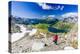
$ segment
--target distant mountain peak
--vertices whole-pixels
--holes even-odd
[[[67,13],[62,15],[63,21],[67,22],[74,23],[78,21],[78,13],[71,12],[73,13]]]

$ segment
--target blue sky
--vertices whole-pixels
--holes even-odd
[[[11,4],[11,15],[20,17],[29,18],[42,18],[44,16],[49,16],[50,15],[55,16],[53,15],[58,16],[63,15],[63,14],[71,12],[78,12],[78,8],[77,7],[79,6],[75,5],[72,5],[60,4],[44,3],[40,3],[28,2],[22,2],[16,1],[12,1]]]

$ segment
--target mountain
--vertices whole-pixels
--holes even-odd
[[[63,15],[62,14],[63,21],[66,22],[74,23],[78,21],[78,13],[67,13]]]
[[[12,23],[16,24],[14,23],[21,24],[27,24],[25,25],[30,24],[34,24],[45,23],[50,24],[54,24],[59,20],[55,18],[43,18],[45,19],[41,18],[37,19],[39,18],[26,18],[16,17],[10,16],[12,17],[8,17],[11,19],[11,23]]]

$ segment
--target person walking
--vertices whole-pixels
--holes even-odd
[[[58,45],[57,40],[58,42],[58,36],[57,33],[54,37],[53,35],[53,42],[57,45]]]

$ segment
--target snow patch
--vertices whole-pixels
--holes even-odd
[[[44,43],[40,42],[34,42],[32,46],[32,50],[35,51],[33,50],[38,51],[43,48],[44,48]]]
[[[71,50],[75,48],[68,46],[63,49],[65,50]]]

